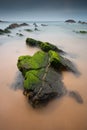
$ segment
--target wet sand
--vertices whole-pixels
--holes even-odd
[[[71,73],[65,72],[63,74],[63,81],[65,85],[68,90],[75,90],[79,92],[79,93],[82,97],[85,103],[81,104],[77,103],[74,99],[67,96],[65,96],[59,99],[56,99],[50,102],[47,106],[40,109],[33,109],[29,103],[27,102],[26,98],[23,94],[21,89],[14,90],[16,89],[11,86],[14,82],[18,72],[17,65],[16,67],[18,56],[23,55],[32,55],[39,49],[27,47],[25,43],[25,38],[21,39],[11,40],[5,41],[6,44],[2,44],[0,47],[0,130],[86,130],[87,128],[87,76],[87,60],[86,56],[87,48],[87,39],[72,38],[67,36],[63,40],[62,36],[58,37],[52,35],[51,40],[49,34],[48,37],[45,33],[44,37],[42,33],[42,35],[36,35],[31,36],[34,38],[38,37],[37,38],[41,40],[53,42],[55,41],[55,44],[59,46],[69,53],[67,56],[70,60],[74,62],[81,74],[80,76],[76,76]],[[57,41],[61,41],[61,45],[59,42]]]

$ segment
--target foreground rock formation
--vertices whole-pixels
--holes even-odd
[[[28,45],[40,47],[42,50],[37,52],[32,56],[26,55],[28,56],[21,56],[18,58],[18,62],[17,65],[19,70],[21,71],[23,76],[24,76],[24,92],[22,93],[28,97],[29,101],[32,105],[34,107],[40,106],[40,105],[48,103],[48,101],[57,96],[60,97],[64,95],[67,91],[62,81],[62,71],[70,71],[75,72],[74,66],[72,64],[68,59],[62,57],[60,54],[61,51],[55,46],[49,43],[45,43],[40,41],[33,40],[35,39],[28,38],[26,41]],[[77,101],[81,103],[82,103],[82,98],[76,94],[76,93],[72,91],[70,95],[71,95],[71,97],[77,98]]]

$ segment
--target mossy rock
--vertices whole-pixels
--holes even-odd
[[[36,46],[34,47],[38,46],[39,47],[42,42],[41,41],[37,41],[37,40],[31,38],[27,38],[26,40],[26,44],[30,46],[34,46],[32,47]]]
[[[47,59],[48,61],[48,54],[42,51],[39,51],[32,56],[33,57],[29,56],[21,56],[18,58],[18,62],[17,65],[20,71],[21,71],[24,76],[26,72],[30,70],[37,69],[39,69],[43,67],[44,68],[45,68],[48,62]]]
[[[56,46],[51,44],[47,42],[43,42],[40,46],[40,47],[43,51],[48,52],[50,50],[52,50],[57,51],[58,49]]]
[[[24,76],[25,76],[26,73],[29,69],[29,62],[28,62],[31,57],[32,56],[27,56],[29,55],[25,56],[20,56],[18,59],[18,61],[17,66],[20,71],[21,71]]]
[[[2,35],[6,33],[12,33],[7,29],[3,29],[5,30],[0,29],[0,35]]]
[[[43,103],[43,102],[46,103],[51,99],[56,96],[60,97],[62,94],[63,96],[66,91],[66,90],[63,84],[62,79],[62,73],[60,73],[64,70],[68,70],[73,71],[73,67],[71,66],[71,62],[61,56],[60,55],[60,54],[54,51],[51,50],[47,52],[41,51],[36,52],[33,56],[21,56],[18,58],[18,62],[17,65],[19,69],[22,73],[24,77],[24,96],[25,94],[28,98],[31,104],[35,107]]]
[[[87,34],[87,31],[79,31],[79,33],[86,34]]]
[[[27,38],[26,40],[26,44],[30,46],[37,47],[46,52],[49,52],[47,51],[51,50],[61,53],[65,53],[60,49],[56,47],[56,46],[51,44],[51,43],[46,42],[42,42],[31,38]]]
[[[87,34],[87,31],[83,30],[79,30],[81,31],[74,31],[72,32],[83,34]]]
[[[23,29],[28,32],[34,32],[30,29]]]

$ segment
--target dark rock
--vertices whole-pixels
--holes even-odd
[[[10,25],[6,28],[9,29],[13,29],[18,27],[27,26],[29,25],[25,23],[20,24],[14,23]]]
[[[1,19],[0,22],[3,22]]]
[[[41,24],[41,26],[49,26],[46,24]]]
[[[37,27],[35,27],[34,31],[39,31]]]
[[[28,32],[32,32],[32,30],[30,29],[23,29]]]
[[[82,98],[79,94],[78,92],[74,91],[70,91],[69,94],[69,96],[74,98],[78,103],[83,103],[83,99]]]
[[[38,26],[34,21],[33,25],[36,27],[38,27]]]
[[[10,25],[6,28],[9,29],[13,29],[19,27],[19,24],[15,23]]]
[[[70,23],[76,23],[76,21],[72,19],[68,19],[70,20],[66,20],[65,22]]]
[[[83,34],[87,34],[87,31],[83,30],[79,30],[81,31],[74,31],[74,32]]]
[[[29,24],[25,23],[23,23],[18,26],[29,26]]]
[[[8,33],[12,33],[7,29],[3,29],[5,30],[0,29],[0,35],[1,35]]]
[[[82,21],[78,21],[78,23],[83,24],[87,24],[87,22]]]
[[[20,36],[24,36],[24,35],[20,33],[16,33],[16,35]]]

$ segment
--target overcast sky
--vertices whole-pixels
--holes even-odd
[[[0,19],[13,19],[13,20],[17,19],[22,20],[20,19],[33,20],[60,20],[70,18],[83,19],[87,20],[87,0],[0,0]]]

